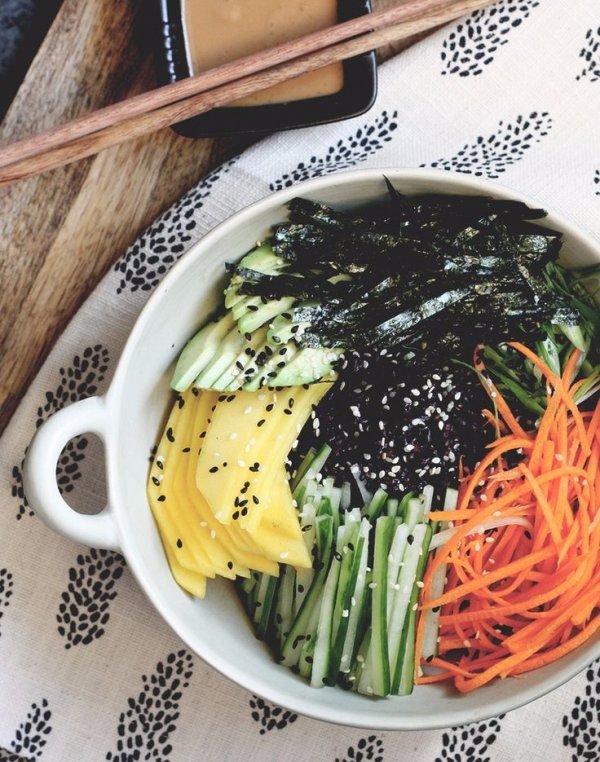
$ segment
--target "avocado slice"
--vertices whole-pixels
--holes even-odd
[[[175,391],[184,392],[211,361],[219,349],[222,340],[235,326],[235,322],[230,312],[227,313],[202,327],[187,343],[179,356],[171,382],[171,386]]]

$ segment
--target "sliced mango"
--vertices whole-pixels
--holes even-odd
[[[181,565],[178,561],[169,543],[164,543],[163,545],[173,576],[178,584],[189,593],[200,598],[204,598],[206,591],[206,576],[189,570]]]
[[[308,569],[312,563],[302,535],[285,468],[285,459],[313,408],[330,387],[325,384],[274,390],[229,394],[191,389],[178,397],[171,412],[150,471],[148,497],[174,578],[184,589],[201,598],[205,593],[207,579],[218,575],[232,579],[238,576],[249,577],[251,569],[277,576],[280,562]]]
[[[309,568],[311,564],[311,559],[304,540],[299,520],[293,503],[286,473],[282,468],[272,484],[268,506],[251,534],[253,538],[261,547],[266,555],[280,562],[303,568]]]
[[[221,396],[206,433],[204,444],[197,463],[196,484],[219,520],[227,525],[236,520],[251,532],[257,527],[270,504],[270,491],[277,474],[283,473],[285,459],[313,409],[330,387],[329,383],[292,387],[279,391],[266,389],[254,392],[238,392]],[[285,502],[286,509],[297,519],[290,493]]]
[[[174,431],[178,429],[180,410],[176,403],[169,418],[150,471],[147,491],[148,499],[164,545],[169,545],[173,557],[177,559],[178,564],[192,572],[212,577],[216,576],[214,570],[202,548],[182,540],[187,536],[187,520],[179,505],[174,491],[175,477],[178,462],[170,440],[174,438]]]

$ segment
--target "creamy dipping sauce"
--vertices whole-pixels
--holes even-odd
[[[193,74],[198,74],[206,70],[249,54],[260,51],[333,25],[337,22],[337,0],[182,0],[183,24],[190,68]],[[259,105],[304,99],[332,94],[341,91],[343,84],[343,67],[341,63],[335,63],[292,79],[237,101],[233,105]]]

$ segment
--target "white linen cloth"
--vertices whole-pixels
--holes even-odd
[[[309,177],[356,166],[435,166],[495,179],[564,214],[596,236],[600,236],[600,6],[596,0],[506,0],[443,29],[381,67],[379,99],[369,113],[350,121],[271,136],[213,173],[158,219],[107,275],[67,328],[33,383],[3,437],[0,449],[0,742],[0,759],[41,759],[45,762],[92,762],[96,760],[247,761],[264,760],[482,762],[600,760],[600,663],[594,665],[554,693],[506,716],[460,729],[422,732],[367,732],[299,717],[252,696],[215,672],[185,648],[149,604],[117,554],[82,547],[48,530],[29,510],[21,486],[21,459],[37,425],[65,403],[106,390],[125,339],[153,287],[184,250],[222,219],[272,190]],[[59,464],[60,482],[67,498],[87,508],[102,502],[103,484],[100,450],[85,436],[70,444]]]

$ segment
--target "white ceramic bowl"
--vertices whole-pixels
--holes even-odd
[[[441,686],[419,686],[410,697],[375,700],[335,688],[311,689],[302,679],[273,661],[265,645],[256,639],[230,582],[209,582],[206,600],[192,599],[173,581],[146,498],[149,450],[156,443],[172,398],[168,383],[173,364],[183,344],[219,302],[225,262],[241,256],[277,222],[285,219],[285,203],[297,194],[348,209],[385,196],[384,173],[400,191],[410,194],[433,191],[457,194],[484,194],[501,198],[517,198],[537,207],[536,203],[493,183],[438,170],[356,170],[327,176],[273,194],[234,215],[200,240],[162,281],[141,314],[129,338],[107,396],[85,399],[55,414],[36,433],[25,466],[25,488],[34,511],[53,528],[85,544],[121,550],[137,580],[163,618],[198,655],[229,678],[257,694],[297,712],[323,720],[376,729],[422,729],[455,725],[483,719],[525,704],[562,684],[600,655],[600,643],[597,638],[556,663],[519,678],[499,681],[465,696]],[[61,498],[55,480],[55,466],[62,447],[72,436],[89,431],[100,435],[106,447],[108,507],[93,517],[75,513]],[[551,214],[541,223],[565,232],[565,260],[575,266],[600,261],[600,245],[559,215]]]

